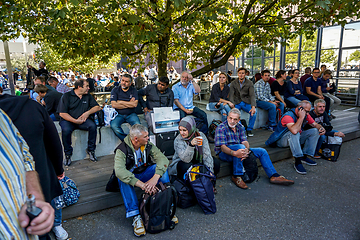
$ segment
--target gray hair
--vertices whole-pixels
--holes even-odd
[[[297,104],[298,108],[299,106],[303,107],[307,107],[305,106],[309,105],[311,106],[311,103],[310,102],[306,100],[303,100]]]
[[[233,113],[238,115],[240,119],[241,116],[241,113],[239,109],[235,108],[232,108],[229,112],[228,114]]]
[[[315,99],[314,106],[318,107],[316,106],[320,103],[324,103],[326,106],[326,104],[325,100],[321,99],[317,99],[316,101]]]
[[[133,125],[130,129],[129,136],[130,134],[130,138],[132,141],[135,137],[139,137],[141,136],[143,132],[148,132],[148,129],[144,126],[140,124],[137,124]]]

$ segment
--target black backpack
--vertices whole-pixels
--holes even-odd
[[[105,127],[104,112],[105,111],[101,110],[97,112],[94,115],[94,121],[99,128],[99,143],[101,143],[101,129],[104,125]],[[97,121],[95,120],[97,117]]]
[[[145,193],[141,197],[139,209],[146,231],[150,233],[158,233],[170,229],[172,230],[175,226],[175,223],[171,220],[174,216],[176,211],[177,199],[176,190],[172,185],[168,184],[164,184],[160,182],[157,186],[159,190],[156,194],[152,195]]]
[[[254,181],[258,176],[258,168],[256,159],[258,158],[251,151],[247,158],[243,160],[243,166],[245,170],[245,172],[242,178],[245,183],[250,183]]]

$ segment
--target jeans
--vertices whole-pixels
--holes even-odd
[[[257,101],[257,106],[260,108],[268,111],[269,126],[274,127],[277,125],[276,120],[276,105],[272,103],[264,101],[258,100]],[[279,108],[281,110],[281,114],[285,113],[284,112],[284,105],[281,101],[279,104],[280,105]]]
[[[208,105],[208,106],[211,112],[212,111],[219,111],[222,116],[222,119],[220,119],[224,122],[227,118],[227,116],[228,114],[231,109],[229,105],[227,104],[225,105],[222,103],[221,102],[219,108],[215,108],[215,105],[219,102],[210,102]]]
[[[277,173],[274,167],[266,150],[262,148],[249,148],[260,161],[265,171],[265,172],[269,178],[276,173]],[[230,155],[228,155],[222,152],[220,152],[219,156],[221,160],[229,162],[233,162],[233,175],[241,176],[243,175],[245,171],[241,159]],[[236,144],[227,146],[232,150],[235,151],[239,149],[243,149],[246,147],[242,144]]]
[[[111,129],[112,129],[117,137],[122,141],[123,141],[127,134],[126,135],[121,127],[121,124],[125,122],[129,123],[132,126],[136,124],[140,124],[140,121],[136,113],[132,113],[128,115],[124,115],[118,114],[115,119],[110,122]]]
[[[290,102],[296,107],[299,102],[300,102],[302,101],[298,99],[294,96],[292,96],[285,99]]]
[[[79,125],[65,120],[60,121],[60,125],[62,130],[62,140],[64,148],[65,155],[67,155],[71,156],[73,151],[73,149],[71,145],[71,138],[72,132],[76,129],[78,129],[88,131],[88,151],[94,151],[96,147],[96,141],[97,129],[96,125],[92,120],[88,119],[85,122]]]
[[[294,157],[298,158],[303,156],[306,155],[310,156],[314,156],[315,151],[318,140],[320,135],[318,131],[315,127],[311,129],[307,130],[300,132],[302,133],[293,134],[289,131],[285,133],[283,137],[277,141],[277,146],[280,147],[286,147],[290,146],[291,151]],[[301,144],[304,144],[304,148],[302,150],[301,148]]]
[[[251,105],[244,102],[241,102],[238,104],[234,106],[240,110],[243,110],[249,113],[251,109]],[[255,112],[251,117],[251,114],[250,114],[248,126],[246,130],[248,131],[252,131],[255,123],[257,112]]]
[[[319,155],[319,151],[323,142],[326,140],[326,136],[324,135],[320,135],[319,137],[315,151],[315,155]],[[334,133],[337,132],[339,132],[335,130],[330,131]]]
[[[137,196],[134,187],[130,185],[125,183],[118,179],[119,186],[121,194],[123,198],[124,203],[126,210],[126,216],[127,218],[135,216],[139,214],[139,204]],[[149,180],[154,176],[156,167],[156,164],[149,166],[145,171],[139,174],[134,174],[136,178],[143,182],[147,182]],[[163,183],[167,183],[170,182],[168,172],[167,170],[159,180]]]
[[[61,209],[56,209],[55,205],[55,201],[53,199],[51,202],[51,206],[54,208],[55,212],[54,227],[56,226],[60,226],[62,222],[62,209],[60,208]]]
[[[206,135],[207,135],[208,131],[208,125],[207,116],[205,112],[197,107],[194,107],[192,115],[200,120],[203,124],[200,130],[202,132]],[[178,109],[180,113],[180,119],[184,118],[187,114],[183,111],[180,109]]]

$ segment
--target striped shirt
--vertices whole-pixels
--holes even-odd
[[[27,235],[24,229],[20,225],[18,218],[18,214],[22,206],[25,202],[26,194],[26,171],[33,171],[35,168],[33,158],[31,155],[27,144],[8,116],[0,109],[0,191],[0,239],[14,239],[18,240],[27,239],[38,239],[38,237],[33,235]]]

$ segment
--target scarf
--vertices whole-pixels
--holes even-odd
[[[196,123],[193,117],[187,116],[180,120],[179,126],[185,127],[187,130],[189,134],[187,138],[183,138],[187,143],[189,146],[193,139],[199,136],[201,136],[198,129],[196,127]],[[203,146],[200,146],[196,145],[195,148],[196,149],[195,154],[196,154],[195,158],[201,163],[203,163]],[[204,145],[204,140],[203,143]]]

